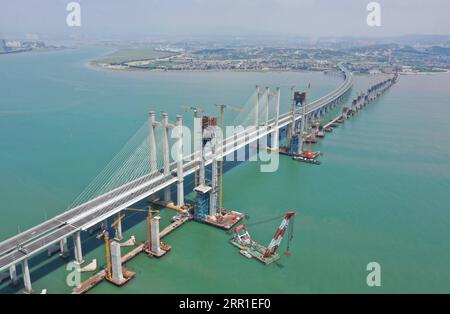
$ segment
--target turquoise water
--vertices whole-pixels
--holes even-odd
[[[399,83],[381,98],[331,133],[314,148],[324,153],[321,166],[307,165],[281,156],[279,171],[272,173],[260,173],[258,163],[244,163],[224,175],[224,206],[249,213],[249,232],[259,242],[268,243],[280,221],[257,223],[291,210],[297,211],[291,257],[283,256],[278,263],[268,266],[244,258],[227,241],[229,236],[222,231],[198,223],[190,223],[164,238],[174,249],[160,260],[139,256],[126,265],[136,273],[136,277],[121,290],[105,282],[94,289],[93,293],[196,292],[373,292],[450,291],[450,248],[447,240],[450,234],[449,190],[450,186],[449,92],[450,75],[402,76]],[[288,87],[292,84],[305,86],[312,81],[312,98],[318,98],[338,86],[340,78],[320,73],[244,73],[222,72],[200,73],[155,73],[143,72],[121,73],[95,70],[85,66],[88,60],[108,51],[104,49],[88,48],[57,52],[8,55],[0,57],[0,190],[1,204],[0,239],[6,238],[64,210],[144,122],[148,110],[165,110],[172,116],[177,113],[185,114],[179,105],[187,104],[213,108],[212,103],[245,103],[256,84],[282,87],[282,103],[287,108]],[[66,272],[60,257],[51,258],[37,257],[43,262],[32,261],[32,279],[35,290],[47,288],[49,293],[70,292],[65,283]],[[369,288],[366,284],[366,264],[372,261],[380,263],[382,270],[382,288]],[[98,239],[90,238],[85,243],[86,260],[96,258],[103,264],[103,248]],[[376,78],[357,75],[353,94],[365,89]],[[125,230],[125,234],[145,238],[144,222]],[[164,210],[162,225],[167,224],[173,213]],[[3,283],[0,292],[17,292]]]

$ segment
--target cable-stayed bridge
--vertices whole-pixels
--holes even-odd
[[[160,191],[164,191],[165,198],[170,197],[170,186],[177,185],[177,206],[182,207],[184,203],[184,192],[183,185],[184,177],[191,175],[197,168],[198,152],[184,156],[176,161],[171,161],[169,156],[170,142],[169,131],[177,126],[182,126],[182,116],[177,116],[175,124],[171,124],[167,114],[163,114],[161,121],[156,121],[156,113],[150,112],[148,121],[110,163],[66,211],[34,227],[1,242],[0,247],[0,272],[9,268],[11,277],[15,276],[17,263],[22,263],[22,269],[26,290],[32,290],[28,262],[30,257],[58,243],[63,253],[67,253],[67,239],[73,236],[75,260],[83,263],[80,233],[112,216],[117,214],[126,208]],[[204,155],[205,166],[267,136],[271,136],[278,143],[279,135],[295,122],[301,121],[303,113],[307,119],[312,119],[327,112],[339,103],[352,86],[353,82],[352,74],[340,63],[338,66],[343,78],[343,83],[335,90],[323,97],[305,105],[305,109],[300,109],[293,105],[293,110],[283,113],[279,113],[280,92],[270,93],[268,89],[259,97],[256,106],[252,103],[244,108],[239,121],[235,121],[234,125],[242,125],[246,130],[220,140],[218,152]]]

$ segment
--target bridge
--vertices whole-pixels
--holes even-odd
[[[156,128],[162,129],[163,162],[162,168],[158,162],[156,152],[150,157],[151,169],[148,173],[94,197],[34,227],[1,242],[0,247],[0,272],[9,268],[10,276],[13,281],[17,280],[16,265],[21,262],[25,291],[32,291],[28,259],[34,255],[58,244],[63,257],[68,255],[68,238],[73,236],[75,260],[80,264],[84,262],[81,244],[81,233],[115,215],[131,205],[159,192],[164,190],[164,199],[169,200],[171,186],[177,184],[177,200],[176,205],[181,209],[184,205],[184,189],[183,185],[184,177],[191,175],[197,168],[198,159],[200,155],[198,151],[175,162],[171,162],[169,156],[169,130],[176,126],[182,126],[182,116],[177,116],[175,125],[169,123],[168,115],[164,113],[161,121],[157,121],[155,112],[149,112],[149,141],[150,150],[156,151]],[[204,155],[204,167],[264,137],[272,137],[272,147],[278,145],[280,134],[301,121],[303,115],[307,119],[312,119],[326,113],[338,104],[353,85],[353,75],[340,63],[338,67],[344,80],[342,84],[335,90],[323,97],[307,104],[302,109],[294,105],[290,111],[280,114],[280,89],[274,95],[276,111],[275,116],[269,119],[267,111],[265,117],[259,121],[259,110],[264,110],[264,106],[255,109],[256,114],[252,120],[253,127],[223,139],[219,144],[220,149],[214,154]],[[116,232],[121,237],[121,226],[117,226]]]

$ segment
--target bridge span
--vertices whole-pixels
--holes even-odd
[[[200,153],[196,152],[179,161],[170,163],[166,158],[164,169],[159,169],[107,192],[60,214],[55,217],[10,238],[0,243],[0,272],[9,268],[11,279],[17,281],[16,265],[21,263],[24,282],[26,291],[31,291],[31,284],[28,259],[32,256],[54,245],[59,243],[62,255],[68,255],[68,249],[67,239],[73,236],[75,261],[83,263],[80,233],[112,216],[117,214],[126,208],[162,190],[167,190],[172,185],[177,184],[178,196],[177,203],[178,207],[184,205],[183,178],[193,173],[196,169],[196,163],[193,157],[197,158]],[[335,90],[325,96],[306,105],[306,110],[302,111],[294,106],[293,110],[276,116],[264,122],[265,128],[255,125],[254,129],[239,133],[225,139],[219,144],[221,148],[215,158],[220,159],[266,136],[275,136],[278,142],[280,129],[287,128],[295,121],[302,121],[302,112],[306,114],[306,118],[312,118],[326,113],[338,104],[353,85],[353,75],[340,63],[338,66],[344,79],[343,83]],[[206,165],[212,164],[212,156],[204,156]],[[177,124],[182,125],[182,116],[177,116]],[[168,116],[163,114],[163,125],[165,120],[167,128]],[[150,121],[154,120],[154,114],[150,113]],[[279,96],[278,98],[277,111],[279,113]]]

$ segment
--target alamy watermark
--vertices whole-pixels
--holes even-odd
[[[366,282],[369,287],[380,287],[381,285],[381,267],[379,263],[377,262],[369,262],[367,265],[366,270],[370,273],[367,275]]]
[[[72,287],[79,287],[81,284],[81,274],[80,265],[74,261],[70,262],[66,265],[66,271],[70,272],[66,275],[66,282],[67,286]]]
[[[81,7],[79,3],[77,2],[71,2],[67,4],[66,9],[69,12],[66,18],[66,22],[67,26],[72,27],[80,27],[81,25]]]
[[[367,16],[366,21],[368,26],[371,27],[380,27],[381,25],[381,5],[377,2],[371,2],[367,4],[366,9],[366,10],[370,12]]]

